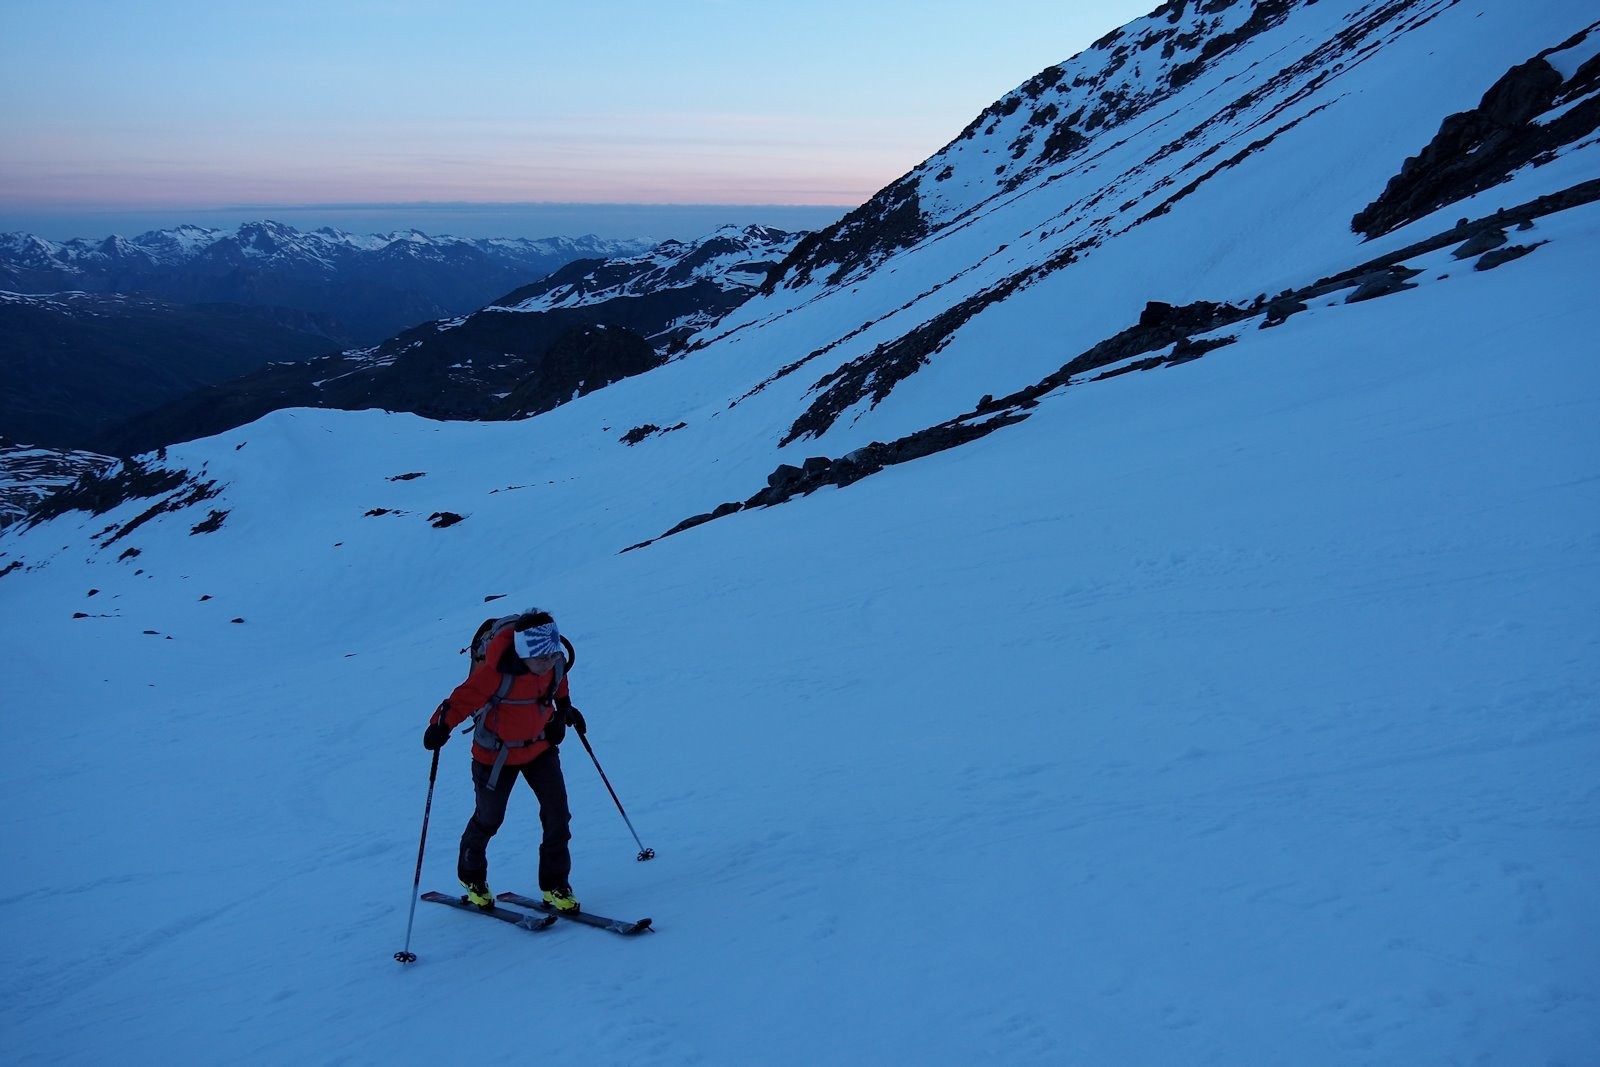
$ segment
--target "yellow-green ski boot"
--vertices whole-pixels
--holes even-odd
[[[579,902],[575,897],[570,886],[557,890],[543,890],[543,900],[549,906],[561,912],[576,912],[581,909]]]

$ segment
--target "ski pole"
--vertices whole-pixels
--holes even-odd
[[[644,846],[610,783],[584,733],[579,732],[580,740],[594,763],[601,778],[640,849],[636,857],[639,862],[647,861],[655,857],[655,851]]]
[[[411,899],[405,945],[402,950],[394,954],[394,959],[404,964],[416,961],[417,957],[409,949],[422,870],[426,839],[433,796],[439,762],[439,749],[434,749],[421,832],[418,856]]]

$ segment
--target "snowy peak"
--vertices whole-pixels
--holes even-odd
[[[960,170],[990,171],[986,181],[995,191],[1011,190],[1042,170],[1064,162],[1096,140],[1115,134],[1123,125],[1196,80],[1213,61],[1244,46],[1280,25],[1303,0],[1211,0],[1197,3],[1175,0],[1101,39],[1094,46],[1064,63],[1045,70],[982,112],[945,151],[924,165],[940,184],[952,180]],[[972,157],[992,154],[999,144],[1005,148],[1000,160],[979,160]],[[927,198],[934,205],[942,199],[935,188]]]
[[[259,258],[278,258],[326,264],[353,256],[379,252],[433,254],[469,249],[492,258],[560,257],[630,255],[649,247],[650,241],[604,239],[591,235],[580,237],[469,239],[446,235],[428,235],[415,230],[358,236],[326,226],[309,232],[275,220],[260,220],[227,230],[190,225],[146,232],[130,238],[116,235],[100,239],[77,238],[57,243],[24,233],[0,234],[0,265],[50,266],[65,272],[88,271],[103,263],[137,258],[168,266],[183,264],[205,257],[226,258],[237,255]]]
[[[582,261],[572,264],[540,282],[517,291],[496,304],[506,311],[540,311],[593,305],[620,298],[643,295],[705,283],[725,292],[754,292],[804,235],[761,226],[724,226],[693,242],[669,240],[639,255],[613,257],[602,262]]]

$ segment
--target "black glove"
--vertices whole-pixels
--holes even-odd
[[[586,728],[582,715],[565,697],[557,699],[554,712],[543,732],[544,739],[552,746],[559,746],[564,739],[569,725],[575,728],[580,736],[584,735]]]
[[[563,717],[558,710],[546,725],[541,736],[552,747],[560,745],[565,737],[566,727]]]
[[[425,749],[432,751],[440,749],[450,738],[450,729],[442,720],[431,722],[426,728],[423,737],[423,745]]]

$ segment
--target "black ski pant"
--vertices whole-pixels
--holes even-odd
[[[463,882],[487,881],[487,845],[503,824],[510,795],[519,778],[526,779],[539,801],[542,841],[539,850],[538,882],[540,890],[568,888],[570,881],[570,812],[558,751],[553,747],[528,764],[503,767],[494,790],[488,784],[493,767],[472,760],[471,769],[476,799],[475,811],[462,834],[458,859],[458,875]]]

